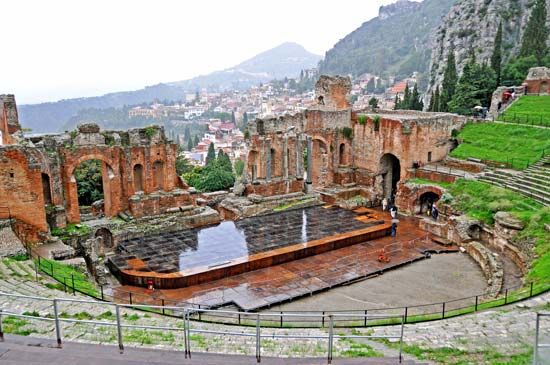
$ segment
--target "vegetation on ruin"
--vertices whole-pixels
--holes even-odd
[[[352,139],[353,135],[353,129],[349,127],[343,127],[341,131],[342,135],[347,139]]]
[[[89,206],[96,201],[103,199],[103,191],[102,172],[101,161],[97,160],[88,160],[83,162],[74,170],[74,175],[77,183],[78,199],[79,204],[85,206]]]
[[[364,125],[366,124],[367,119],[365,115],[360,115],[359,114],[358,119],[359,124]]]
[[[499,120],[506,121],[511,121],[519,123],[543,125],[547,125],[550,126],[550,96],[532,96],[522,96],[508,108],[506,110],[499,118]]]
[[[145,135],[150,139],[154,136],[156,132],[156,128],[149,126],[150,127],[146,127],[144,131]]]
[[[79,223],[71,223],[63,228],[55,227],[51,229],[51,235],[59,237],[63,240],[68,238],[72,236],[82,236],[86,235],[90,233],[90,227],[85,224]]]
[[[537,256],[532,265],[527,279],[536,283],[546,283],[550,277],[550,234],[543,225],[550,223],[550,207],[545,207],[530,198],[509,190],[481,182],[461,179],[452,184],[435,182],[419,179],[414,179],[410,182],[433,184],[441,186],[447,190],[449,202],[453,207],[471,217],[487,224],[494,224],[494,214],[499,211],[508,212],[518,218],[525,224],[525,228],[514,238],[516,241],[529,242],[533,243],[535,252]]]
[[[452,151],[450,156],[463,159],[474,158],[512,164],[514,168],[522,169],[539,160],[543,153],[550,154],[550,130],[544,129],[494,123],[483,123],[475,124],[471,123],[466,125],[459,134],[458,138],[461,143],[457,148]]]
[[[242,176],[244,171],[245,165],[244,161],[239,158],[238,160],[237,158],[234,164],[234,169],[237,176]]]
[[[189,161],[187,160],[183,154],[178,154],[175,164],[177,176],[178,174],[180,176],[191,171],[193,167]]]

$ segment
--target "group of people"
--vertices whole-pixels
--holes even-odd
[[[397,218],[397,209],[396,205],[392,202],[390,203],[387,198],[383,198],[382,203],[383,212],[389,210],[392,219],[391,222],[392,223],[391,228],[391,236],[395,238],[397,231],[397,226],[399,222]]]

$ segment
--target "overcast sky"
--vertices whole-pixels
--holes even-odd
[[[287,41],[297,42],[311,52],[322,55],[340,39],[366,21],[376,16],[380,5],[391,3],[396,0],[342,0],[336,1],[314,0],[192,0],[188,1],[148,0],[11,0],[2,2],[0,21],[0,93],[14,93],[19,104],[58,100],[64,98],[100,95],[109,92],[136,89],[161,82],[178,81],[232,66],[261,52]]]

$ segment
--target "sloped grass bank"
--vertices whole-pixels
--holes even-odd
[[[550,129],[544,129],[494,123],[468,123],[458,135],[460,143],[458,147],[451,152],[450,156],[462,159],[473,158],[503,163],[510,163],[515,169],[523,169],[539,160],[545,154],[550,154]]]
[[[498,120],[508,122],[524,124],[550,126],[550,96],[521,96],[520,99],[513,103],[503,114],[499,116]]]

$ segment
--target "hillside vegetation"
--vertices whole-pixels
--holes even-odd
[[[498,119],[502,121],[526,124],[533,124],[537,125],[550,126],[550,96],[523,96],[507,109]]]
[[[327,52],[324,60],[320,62],[320,73],[325,74],[351,74],[356,76],[365,73],[374,73],[380,75],[386,72],[396,73],[398,77],[407,77],[414,71],[427,72],[431,55],[430,39],[434,30],[440,23],[443,16],[447,14],[455,0],[425,0],[421,3],[402,1],[380,9],[380,16],[364,23],[357,29],[338,42],[332,49]]]
[[[465,126],[458,136],[460,143],[458,147],[451,152],[451,156],[457,158],[466,159],[470,157],[479,159],[507,163],[505,162],[513,163],[514,167],[525,168],[527,163],[531,164],[537,161],[541,158],[543,153],[550,154],[550,129],[545,129],[512,125],[493,123],[470,123]]]

